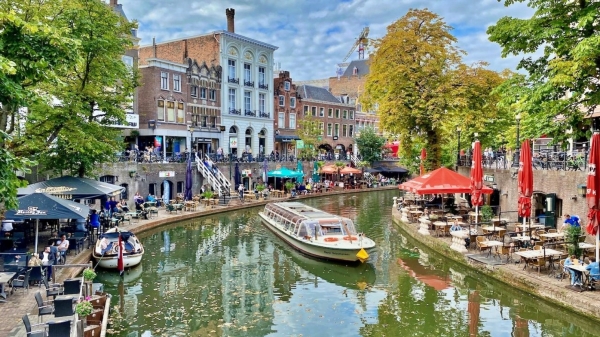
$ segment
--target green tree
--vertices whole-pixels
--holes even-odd
[[[300,138],[304,144],[304,148],[299,150],[298,157],[304,159],[312,159],[316,156],[317,152],[317,148],[323,133],[318,120],[309,115],[307,115],[298,121],[298,129],[297,133]]]
[[[31,106],[26,125],[26,137],[21,137],[18,144],[24,153],[41,152],[40,161],[45,168],[61,171],[66,170],[75,175],[83,176],[93,171],[98,163],[114,160],[114,153],[123,149],[119,130],[109,126],[125,120],[125,110],[131,103],[133,91],[138,82],[136,72],[125,65],[121,59],[126,50],[133,47],[131,32],[136,23],[130,23],[100,0],[78,0],[72,2],[69,7],[63,8],[61,15],[57,19],[57,23],[69,31],[69,35],[81,42],[75,49],[82,61],[60,74],[65,84],[59,88],[49,85],[41,85],[40,88],[50,96],[55,98],[61,103],[53,105],[37,103]]]
[[[21,171],[26,174],[30,172],[29,166],[35,164],[24,158],[16,158],[13,153],[3,147],[0,147],[0,174],[0,206],[4,206],[5,209],[14,209],[18,206],[17,199],[17,189],[23,186],[22,182],[17,175],[17,171]],[[10,137],[4,132],[0,130],[0,140],[4,141],[6,138],[8,141]],[[2,215],[1,209],[0,207],[0,215]]]
[[[385,139],[377,134],[373,128],[368,127],[361,130],[358,135],[356,139],[356,143],[359,151],[362,157],[362,160],[368,163],[368,165],[372,165],[376,161],[381,160],[382,147],[385,143]]]
[[[600,24],[600,2],[587,0],[569,1],[539,0],[504,0],[504,5],[509,6],[517,2],[524,2],[535,11],[532,17],[525,19],[505,17],[488,28],[489,39],[502,47],[502,56],[527,54],[519,63],[518,68],[526,70],[528,75],[515,76],[498,90],[502,96],[502,105],[522,114],[523,134],[527,137],[533,137],[545,134],[554,138],[555,142],[564,141],[568,138],[581,136],[581,128],[576,126],[587,123],[583,119],[585,113],[591,113],[600,103]],[[564,131],[572,129],[572,135]]]

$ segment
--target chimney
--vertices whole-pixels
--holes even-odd
[[[235,11],[233,8],[228,8],[226,9],[227,23],[227,31],[231,33],[235,33],[234,25],[234,21]],[[113,0],[115,1],[117,0]]]
[[[155,38],[154,36],[152,41],[153,49],[153,57],[155,58],[157,57],[156,52],[157,52],[157,48]]]
[[[117,6],[118,2],[118,0],[110,0],[110,5],[114,7],[115,6]]]

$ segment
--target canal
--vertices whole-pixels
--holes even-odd
[[[146,251],[142,265],[128,271],[123,281],[113,273],[100,272],[96,281],[104,283],[104,290],[113,295],[110,336],[129,337],[184,336],[516,336],[598,336],[597,324],[511,288],[446,259],[410,240],[392,223],[390,206],[397,190],[350,195],[330,196],[304,201],[315,207],[352,218],[359,229],[377,242],[379,251],[367,264],[351,267],[314,260],[296,253],[261,225],[257,213],[262,207],[194,219],[145,233],[140,236]]]

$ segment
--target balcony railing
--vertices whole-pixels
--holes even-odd
[[[254,82],[252,81],[244,81],[244,86],[249,87],[254,87]]]
[[[244,113],[245,116],[249,116],[256,117],[256,113],[251,110],[245,110]]]
[[[231,83],[239,84],[239,79],[235,78],[228,78],[228,82]]]
[[[258,86],[259,89],[263,89],[268,90],[268,84],[263,84],[259,83]]]
[[[264,118],[270,118],[270,114],[265,112],[259,112],[259,117]]]
[[[229,114],[237,115],[241,115],[241,110],[237,109],[229,109]]]

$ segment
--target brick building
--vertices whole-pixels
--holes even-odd
[[[299,117],[301,117],[301,99],[297,87],[293,82],[291,77],[289,71],[280,71],[277,77],[274,78],[273,86],[274,88],[274,106],[273,111],[275,112],[274,127],[275,132],[274,149],[282,156],[295,155],[295,148],[291,141],[300,139],[297,134],[297,122]]]
[[[303,116],[311,116],[320,122],[320,127],[323,131],[322,144],[319,145],[319,149],[335,158],[344,159],[347,152],[352,153],[354,148],[355,122],[355,106],[346,101],[342,101],[325,88],[307,85],[301,85],[297,89],[302,100]]]
[[[194,137],[194,146],[206,153],[213,153],[221,146],[225,153],[232,153],[239,157],[246,149],[251,150],[253,154],[268,153],[273,149],[273,106],[269,103],[274,91],[272,85],[273,54],[277,47],[236,34],[234,30],[234,9],[227,9],[227,31],[216,31],[205,34],[139,47],[140,68],[148,67],[169,66],[162,71],[166,77],[156,78],[157,71],[153,71],[150,78],[151,86],[162,86],[160,90],[153,90],[143,99],[148,102],[140,105],[140,115],[143,120],[156,121],[154,129],[142,122],[141,135],[159,134],[166,138],[181,138],[186,131],[189,145]],[[175,102],[179,113],[179,103],[183,103],[183,118],[172,118],[173,122],[158,122],[164,107],[161,102]],[[174,90],[176,77],[182,75],[181,91]],[[192,132],[187,132],[189,126],[193,125]],[[167,109],[167,118],[169,113],[176,114]],[[165,80],[168,86],[164,86]]]

